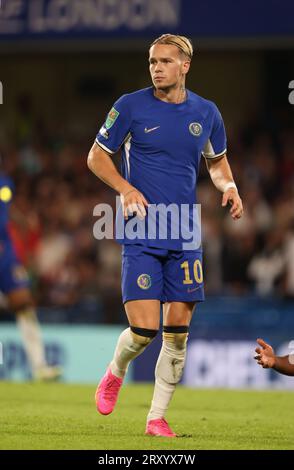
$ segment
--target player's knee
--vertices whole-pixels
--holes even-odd
[[[175,349],[185,349],[188,337],[188,331],[189,327],[187,326],[163,326],[163,341],[169,343],[171,346],[172,344]]]
[[[144,348],[148,346],[153,340],[156,336],[158,332],[158,330],[147,329],[138,327],[130,326],[130,329],[134,343],[139,346]]]

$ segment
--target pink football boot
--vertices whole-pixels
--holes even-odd
[[[154,419],[147,422],[145,434],[151,436],[172,437],[177,437],[177,436],[170,428],[168,424],[164,418],[160,418],[158,419]]]
[[[96,405],[97,409],[101,414],[106,415],[110,414],[113,410],[117,401],[119,391],[124,379],[114,376],[111,371],[109,367],[101,380],[98,386],[96,391],[95,396]]]

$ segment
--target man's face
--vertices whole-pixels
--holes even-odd
[[[149,59],[149,67],[152,80],[154,87],[158,89],[165,89],[176,86],[177,84],[181,83],[183,75],[187,73],[189,69],[190,63],[176,46],[167,44],[155,44],[150,48]]]

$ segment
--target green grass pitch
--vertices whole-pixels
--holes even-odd
[[[12,383],[0,382],[0,449],[94,449],[98,450],[133,449],[143,450],[186,449],[192,450],[209,449],[294,449],[294,418],[293,393],[278,391],[239,391],[190,389],[179,386],[173,398],[167,418],[173,430],[182,436],[176,439],[144,437],[145,421],[154,388],[150,385],[127,385],[122,388],[117,406],[112,415],[102,416],[96,412],[94,401],[95,386],[56,384]]]

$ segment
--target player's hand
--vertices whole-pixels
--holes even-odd
[[[228,190],[224,192],[222,200],[222,205],[223,207],[227,206],[228,202],[231,206],[230,213],[233,219],[236,220],[241,218],[243,214],[243,206],[242,201],[237,190],[234,188],[229,188]]]
[[[146,211],[145,207],[148,207],[149,204],[141,192],[134,188],[126,191],[126,192],[121,194],[121,198],[123,209],[123,214],[125,219],[127,220],[129,216],[136,215],[138,216],[140,220],[143,220],[146,215]]]
[[[257,362],[259,364],[264,368],[271,368],[275,366],[276,358],[273,348],[262,339],[258,338],[260,339],[257,339],[257,343],[262,347],[260,348],[258,347],[254,350],[257,354],[254,358]]]

